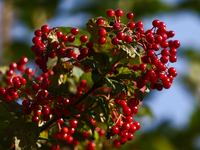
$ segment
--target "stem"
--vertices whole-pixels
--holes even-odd
[[[63,116],[53,116],[50,121],[49,121],[41,127],[40,132],[44,131],[45,130],[52,124],[62,117]]]

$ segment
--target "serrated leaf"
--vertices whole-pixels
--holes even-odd
[[[20,141],[19,145],[22,149],[23,150],[30,150],[28,149],[32,148],[36,146],[36,144],[39,134],[39,130],[37,124],[32,122],[29,122],[25,124],[24,128],[19,131],[21,132],[18,132],[17,137],[17,138],[21,140]]]
[[[119,94],[121,91],[122,93],[122,91],[125,87],[125,85],[122,80],[118,79],[114,77],[110,77],[112,78],[106,78],[107,84],[108,86],[112,88],[113,89],[111,89],[113,94],[116,95],[114,94]]]
[[[126,52],[127,52],[128,55],[133,58],[136,56],[136,53],[139,57],[140,55],[137,51],[136,47],[134,47],[130,44],[126,43],[123,45],[119,45],[119,48]]]
[[[12,138],[12,137],[16,136],[19,141],[20,139],[19,145],[22,150],[28,150],[33,147],[36,146],[36,142],[38,138],[39,132],[38,127],[36,123],[30,122],[26,123],[23,119],[13,119],[9,124],[6,129],[6,133],[8,138]]]

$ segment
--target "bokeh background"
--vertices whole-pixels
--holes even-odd
[[[34,35],[34,30],[39,29],[43,24],[47,24],[51,27],[62,26],[71,26],[86,29],[85,25],[89,19],[101,16],[106,16],[106,10],[121,8],[124,12],[124,17],[122,17],[122,22],[128,23],[125,14],[131,10],[134,14],[134,23],[139,20],[143,21],[145,30],[152,28],[152,20],[157,19],[166,23],[167,30],[174,30],[176,35],[172,38],[180,41],[182,45],[178,49],[178,59],[177,63],[170,65],[177,69],[178,75],[174,80],[174,82],[169,90],[155,91],[152,90],[145,98],[136,118],[141,124],[141,129],[134,134],[134,139],[124,145],[119,147],[119,149],[132,150],[200,150],[200,52],[200,0],[35,0],[31,1],[23,0],[0,0],[0,66],[8,65],[12,61],[17,61],[22,56],[26,55],[30,60],[35,58],[30,48],[32,39]],[[106,147],[103,149],[115,149]]]

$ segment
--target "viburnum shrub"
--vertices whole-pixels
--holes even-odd
[[[75,147],[79,146],[87,150],[101,149],[104,136],[112,140],[114,147],[118,147],[133,139],[133,134],[140,129],[140,123],[132,119],[137,112],[140,104],[149,88],[160,91],[164,88],[168,90],[177,74],[175,67],[170,67],[170,63],[177,62],[177,49],[180,45],[179,40],[168,40],[175,35],[174,31],[167,31],[165,23],[156,19],[152,23],[153,27],[145,31],[143,25],[142,21],[133,22],[134,13],[130,12],[126,14],[127,19],[131,21],[127,25],[121,22],[120,17],[124,14],[121,9],[114,10],[110,9],[106,12],[108,17],[112,17],[110,21],[103,17],[89,20],[86,25],[87,32],[77,28],[65,27],[59,27],[51,28],[47,25],[44,25],[39,29],[35,31],[35,37],[32,38],[33,45],[31,47],[35,60],[36,68],[34,69],[27,67],[28,58],[24,56],[17,62],[10,63],[8,70],[4,73],[1,80],[0,97],[1,101],[0,106],[3,113],[11,117],[4,119],[7,138],[13,139],[15,146],[24,149],[29,149],[33,147],[42,147],[45,145],[53,150],[57,150],[64,146]],[[22,105],[18,104],[22,100]]]

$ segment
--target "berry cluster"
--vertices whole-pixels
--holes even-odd
[[[172,67],[168,67],[169,63],[173,63],[177,61],[177,49],[180,45],[180,42],[177,40],[167,40],[175,36],[175,32],[171,30],[169,31],[166,30],[166,24],[156,19],[152,22],[153,27],[144,32],[144,30],[142,21],[133,22],[132,20],[135,15],[131,12],[127,12],[126,17],[131,21],[126,25],[120,22],[120,18],[123,14],[123,12],[120,8],[115,11],[110,8],[107,12],[107,17],[115,17],[114,21],[110,22],[110,25],[106,25],[102,18],[97,18],[96,23],[101,27],[98,31],[99,38],[98,41],[99,44],[105,44],[106,40],[105,36],[109,36],[110,33],[113,32],[117,35],[112,38],[111,42],[113,45],[117,45],[117,49],[113,52],[113,56],[119,51],[120,45],[128,43],[135,46],[140,46],[143,48],[140,52],[140,64],[128,64],[129,68],[130,68],[134,71],[142,71],[143,73],[141,77],[137,83],[137,87],[140,88],[144,87],[150,80],[150,85],[151,89],[156,89],[160,91],[164,88],[168,90],[171,86],[172,81],[173,83],[173,78],[177,76],[176,68]],[[107,30],[110,30],[111,27],[112,29],[108,34]],[[148,67],[149,64],[152,67]]]
[[[132,119],[138,111],[138,107],[145,94],[145,90],[149,84],[151,89],[161,90],[170,88],[174,78],[177,74],[175,67],[169,67],[169,63],[173,63],[177,61],[177,49],[180,45],[179,40],[167,40],[175,35],[174,31],[167,31],[165,23],[158,20],[154,20],[152,29],[144,31],[142,21],[132,22],[134,15],[131,11],[125,15],[131,21],[126,25],[121,22],[120,18],[124,12],[120,9],[115,10],[110,9],[106,12],[108,17],[115,17],[110,23],[106,18],[100,17],[88,23],[88,29],[91,34],[90,40],[87,32],[82,32],[86,34],[79,35],[80,29],[76,28],[65,28],[61,27],[51,28],[47,25],[43,25],[41,29],[34,31],[35,37],[31,38],[33,43],[31,49],[35,56],[36,69],[34,70],[26,66],[28,62],[28,57],[22,57],[19,62],[12,62],[2,78],[0,90],[0,97],[5,101],[9,102],[21,99],[26,122],[31,122],[41,128],[41,132],[47,130],[51,127],[53,135],[48,137],[54,137],[51,148],[53,150],[59,150],[61,145],[57,144],[63,142],[68,145],[73,146],[77,146],[81,144],[80,140],[85,142],[84,146],[86,150],[93,150],[97,147],[97,143],[93,139],[94,133],[101,137],[105,136],[107,131],[107,137],[113,137],[113,146],[118,147],[133,139],[133,135],[140,127],[140,123]],[[79,69],[83,72],[81,77],[79,78],[72,74],[74,68]],[[107,124],[107,128],[100,129],[98,122]],[[80,125],[87,125],[83,130]]]
[[[133,122],[134,113],[135,115],[138,111],[138,107],[136,106],[139,104],[139,100],[137,98],[133,98],[127,99],[127,96],[123,98],[125,99],[123,100],[122,101],[120,97],[116,97],[114,100],[114,103],[118,106],[116,110],[114,110],[112,115],[113,117],[113,119],[116,125],[112,126],[112,127],[110,130],[110,136],[115,136],[117,133],[117,140],[116,138],[113,142],[113,146],[118,147],[121,145],[119,144],[124,144],[128,141],[127,140],[129,141],[133,139],[133,133],[140,128],[140,123],[136,121]]]

